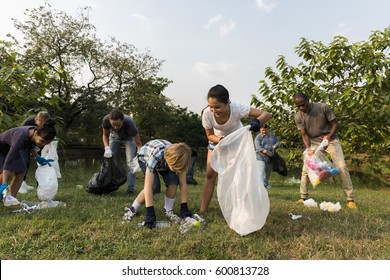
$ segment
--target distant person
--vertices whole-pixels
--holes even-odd
[[[38,126],[50,119],[51,119],[51,117],[48,112],[42,111],[41,111],[34,115],[30,116],[25,119],[22,125],[23,126]],[[29,190],[33,189],[33,187],[27,185],[26,182],[27,174],[29,167],[30,163],[30,159],[28,157],[27,164],[27,170],[22,183],[22,187],[19,191],[25,193]],[[34,147],[38,155],[41,155],[41,148],[39,147]]]
[[[196,161],[198,156],[197,151],[193,148],[191,148],[191,164],[189,170],[188,169],[186,180],[188,184],[198,185],[197,184],[197,182],[194,177],[194,172]]]
[[[51,118],[48,112],[41,111],[34,115],[33,115],[25,119],[22,125],[25,126],[38,126],[43,123],[47,121],[48,119],[52,119]]]
[[[171,144],[168,140],[152,140],[145,144],[138,152],[137,156],[140,167],[145,176],[144,184],[144,188],[139,194],[133,203],[130,208],[126,208],[127,212],[123,216],[123,220],[131,221],[142,205],[146,205],[146,214],[144,224],[145,227],[154,228],[156,225],[156,217],[153,199],[153,186],[156,184],[160,185],[159,174],[161,175],[166,186],[166,190],[164,212],[169,219],[174,222],[179,222],[181,218],[192,217],[192,212],[188,209],[187,193],[186,173],[191,163],[191,148],[184,143]],[[180,210],[180,217],[173,213],[173,209],[178,185],[180,185],[180,199],[181,203]]]
[[[273,133],[269,132],[267,124],[263,124],[260,129],[259,133],[254,140],[255,144],[256,157],[260,167],[260,175],[265,187],[270,190],[272,186],[269,184],[269,180],[271,173],[273,170],[273,166],[272,159],[276,150],[280,147],[280,142],[277,137]]]
[[[54,160],[49,160],[39,156],[36,152],[34,148],[36,146],[41,148],[48,144],[53,140],[57,133],[52,119],[49,119],[37,126],[23,126],[10,129],[0,134],[0,179],[1,183],[0,192],[5,206],[17,205],[20,202],[15,198],[23,181],[24,176],[27,171],[27,162],[29,158],[29,154],[31,151],[38,164],[43,165],[49,164]],[[13,173],[14,177],[10,180]]]
[[[133,171],[131,165],[131,160],[135,157],[137,149],[141,149],[142,145],[138,130],[133,119],[129,116],[124,114],[120,108],[116,108],[103,118],[102,127],[102,134],[103,143],[105,148],[104,157],[109,158],[113,156],[119,157],[120,147],[125,147],[126,162],[128,169],[128,173],[127,178],[128,182],[127,193],[134,194],[136,181],[136,175]]]
[[[314,150],[322,143],[328,143],[324,150],[331,156],[333,162],[339,170],[343,188],[347,201],[347,206],[353,209],[357,208],[356,204],[354,201],[354,192],[349,172],[345,162],[343,151],[337,134],[338,126],[338,122],[336,116],[327,104],[321,103],[311,103],[305,93],[301,92],[293,96],[295,105],[298,110],[298,112],[295,117],[295,122],[301,134],[303,142],[310,156],[314,155]],[[308,187],[309,181],[305,165],[303,165],[301,178],[300,193],[301,197],[298,202],[304,203],[302,202],[308,198]]]
[[[208,148],[205,185],[202,196],[200,211],[203,212],[207,211],[214,192],[215,183],[218,175],[211,167],[210,162],[212,153],[215,146],[220,142],[222,138],[244,126],[243,125],[240,120],[249,116],[254,118],[250,123],[250,130],[255,132],[259,131],[261,123],[264,123],[269,120],[272,116],[271,114],[260,109],[252,108],[248,105],[229,101],[229,91],[222,85],[216,85],[209,90],[207,97],[208,106],[202,111],[202,124],[209,142]]]

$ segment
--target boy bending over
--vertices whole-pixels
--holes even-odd
[[[152,140],[145,144],[137,153],[138,161],[141,169],[145,176],[144,187],[135,200],[130,208],[126,208],[127,212],[124,214],[123,219],[129,221],[134,217],[144,203],[146,207],[146,214],[144,226],[151,228],[156,227],[156,218],[153,201],[153,190],[158,190],[160,185],[159,174],[161,175],[167,188],[166,191],[164,212],[171,221],[178,222],[182,219],[172,212],[176,195],[177,186],[180,185],[180,191],[181,207],[180,214],[182,218],[191,217],[192,213],[189,209],[187,203],[187,192],[186,173],[191,163],[191,148],[184,143],[171,144],[168,140]]]

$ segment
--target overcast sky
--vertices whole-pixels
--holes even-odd
[[[337,35],[345,36],[352,42],[368,40],[372,30],[383,30],[390,25],[390,0],[225,0],[56,0],[51,0],[51,4],[55,11],[64,11],[70,15],[75,16],[79,7],[91,6],[90,21],[96,27],[98,37],[104,40],[114,36],[121,41],[132,44],[141,52],[149,50],[154,57],[165,61],[159,75],[174,81],[163,93],[177,104],[198,114],[207,105],[206,96],[209,88],[217,84],[222,84],[229,90],[232,100],[250,104],[251,95],[257,93],[259,86],[259,80],[264,79],[264,69],[269,66],[274,68],[278,55],[285,55],[289,64],[296,65],[299,61],[293,50],[303,37],[312,40],[328,43]],[[44,0],[15,0],[2,3],[0,11],[0,40],[4,40],[7,33],[17,35],[11,18],[24,19],[23,10],[34,8],[44,4]]]

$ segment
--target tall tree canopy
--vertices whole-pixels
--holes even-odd
[[[14,126],[21,125],[21,119],[24,119],[32,103],[37,102],[43,102],[55,106],[59,103],[59,98],[52,98],[47,88],[58,84],[58,77],[55,73],[49,74],[48,68],[44,66],[40,67],[34,67],[30,68],[25,66],[22,62],[22,55],[17,52],[14,43],[10,42],[0,41],[0,116],[1,120],[0,125],[0,130],[2,131]]]
[[[149,84],[145,89],[152,88],[155,83],[159,84],[160,93],[170,82],[166,79],[157,77],[157,73],[164,61],[153,58],[149,52],[141,53],[131,44],[120,42],[113,37],[109,42],[104,42],[96,37],[95,28],[89,21],[89,8],[79,9],[78,18],[74,18],[63,12],[56,12],[47,4],[38,8],[26,11],[27,20],[23,22],[14,19],[15,27],[22,32],[24,43],[22,49],[25,67],[46,67],[50,73],[57,73],[60,81],[54,86],[50,87],[51,96],[61,99],[61,108],[51,108],[51,113],[62,119],[62,128],[59,134],[65,138],[76,118],[80,117],[84,111],[94,115],[94,108],[102,109],[105,105],[108,111],[114,107],[121,106],[125,111],[129,110],[128,100],[136,98],[135,94],[139,87],[138,83]],[[132,110],[139,110],[133,106]]]
[[[273,113],[272,128],[279,137],[283,138],[284,146],[291,149],[290,157],[293,158],[300,154],[293,150],[293,148],[300,147],[301,140],[294,122],[296,111],[294,107],[293,95],[301,91],[305,92],[310,98],[312,102],[324,102],[329,104],[338,118],[339,122],[339,133],[346,155],[353,155],[359,153],[366,155],[368,160],[375,165],[388,153],[390,147],[389,137],[390,112],[389,108],[390,90],[390,41],[389,27],[382,31],[376,31],[371,34],[368,41],[349,43],[346,38],[339,36],[335,37],[328,45],[303,38],[296,49],[296,53],[303,61],[296,66],[289,65],[284,56],[280,56],[277,61],[275,71],[270,67],[266,68],[265,73],[266,80],[260,80],[259,98],[254,95],[252,101],[254,105],[261,106]]]

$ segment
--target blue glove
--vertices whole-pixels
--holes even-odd
[[[36,162],[42,166],[46,165],[47,163],[50,167],[52,166],[50,162],[54,162],[54,160],[50,159],[46,159],[43,157],[39,156],[38,155],[35,159]]]
[[[260,121],[256,118],[253,118],[251,122],[249,123],[250,125],[250,131],[257,132],[255,133],[259,132],[261,125]]]
[[[4,199],[3,198],[3,191],[7,188],[8,188],[9,185],[6,183],[4,185],[3,183],[0,187],[0,200]]]

